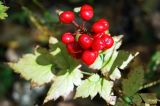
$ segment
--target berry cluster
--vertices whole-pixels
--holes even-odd
[[[74,24],[77,28],[77,30],[73,33],[67,32],[62,35],[61,39],[64,44],[66,44],[67,49],[70,55],[71,54],[74,58],[79,59],[81,59],[85,64],[90,65],[94,63],[100,52],[105,50],[111,48],[114,42],[113,38],[109,35],[105,33],[109,28],[109,23],[104,18],[100,19],[93,24],[90,32],[83,26],[85,26],[84,23],[89,20],[93,17],[94,13],[92,6],[86,4],[82,6],[80,10],[80,16],[83,20],[82,25],[77,24],[75,20],[75,17],[74,12],[70,11],[65,11],[60,13],[59,18],[60,22],[67,24],[71,24],[70,23]]]

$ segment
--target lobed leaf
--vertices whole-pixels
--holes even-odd
[[[75,98],[82,97],[82,98],[86,98],[90,96],[92,100],[98,93],[99,93],[99,94],[106,102],[110,104],[114,104],[116,100],[115,101],[116,97],[111,95],[112,88],[113,86],[113,82],[111,81],[105,80],[107,79],[101,78],[98,74],[94,74],[87,79],[81,82],[83,83],[81,85],[77,87],[76,92]]]
[[[127,66],[131,61],[134,57],[138,55],[138,53],[132,54],[128,53],[130,52],[121,51],[117,51],[117,49],[121,46],[122,42],[123,35],[119,36],[113,37],[114,41],[114,45],[108,50],[107,50],[103,53],[104,55],[104,60],[101,70],[103,75],[107,77],[110,77],[110,79],[115,80],[120,78],[121,77],[121,73],[120,73],[119,69],[123,69],[127,67]]]
[[[144,69],[143,71],[142,67],[138,67],[136,68],[132,71],[129,73],[128,78],[129,79],[123,79],[122,84],[122,90],[124,95],[129,96],[129,97],[134,95],[135,93],[139,91],[139,88],[143,85],[144,73]]]
[[[72,70],[68,70],[68,72],[67,72],[63,75],[59,76],[56,78],[51,86],[51,88],[50,88],[46,97],[44,101],[44,103],[48,102],[48,101],[53,99],[55,100],[59,98],[60,96],[64,97],[64,98],[68,96],[71,91],[73,91],[74,85],[78,86],[79,85],[81,84],[81,79],[83,76],[83,75],[79,69],[81,67],[80,65],[78,66],[74,69]]]
[[[52,70],[53,67],[54,69],[54,65],[52,61],[53,55],[51,55],[47,50],[40,48],[38,48],[36,49],[34,54],[27,54],[22,57],[17,63],[11,63],[11,62],[7,64],[17,73],[18,73],[27,80],[31,80],[32,83],[37,85],[38,86],[42,85],[49,82],[55,78],[55,76],[51,70]]]

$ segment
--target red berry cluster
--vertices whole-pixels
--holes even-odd
[[[75,17],[74,12],[70,11],[65,11],[60,14],[59,17],[60,22],[67,24],[72,23],[77,27],[77,30],[73,34],[69,32],[63,34],[61,38],[62,42],[67,45],[66,46],[68,51],[74,58],[81,59],[85,64],[89,65],[93,64],[96,59],[101,51],[111,48],[114,42],[113,38],[109,35],[105,33],[109,28],[109,22],[104,19],[100,19],[93,24],[90,32],[85,29],[84,26],[84,22],[90,20],[93,16],[94,15],[93,8],[89,5],[86,4],[82,6],[80,10],[80,16],[83,20],[83,24],[81,25],[77,24],[75,21]]]

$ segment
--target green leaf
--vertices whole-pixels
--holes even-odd
[[[82,97],[82,98],[86,98],[90,96],[92,100],[98,93],[99,93],[99,94],[107,103],[114,104],[115,102],[115,98],[116,100],[115,96],[112,96],[111,93],[113,85],[113,82],[111,81],[105,80],[107,79],[101,78],[98,74],[94,74],[87,79],[81,82],[83,83],[81,85],[77,87],[75,98]],[[113,102],[112,100],[113,98]]]
[[[129,104],[128,104],[123,100],[119,98],[118,98],[117,102],[115,106],[129,106]]]
[[[87,79],[81,82],[83,83],[81,85],[77,87],[77,89],[76,93],[75,98],[81,97],[84,98],[88,98],[86,97],[91,96],[91,100],[92,99],[96,96],[98,92],[101,88],[101,80],[102,80],[98,74],[95,74],[93,75]]]
[[[90,67],[88,68],[95,69],[99,70],[102,66],[103,62],[103,58],[102,54],[100,54],[92,65],[88,66]]]
[[[115,36],[113,37],[114,41],[114,45],[109,49],[103,52],[104,56],[104,59],[103,68],[104,66],[105,65],[110,61],[112,56],[115,51],[117,51],[117,49],[121,46],[122,42],[123,35],[118,35],[120,36]]]
[[[142,99],[143,99],[145,103],[154,105],[155,103],[156,105],[158,100],[155,93],[141,93],[140,95]]]
[[[54,79],[55,75],[51,71],[53,67],[54,69],[54,64],[52,64],[53,62],[52,63],[53,59],[52,61],[53,54],[52,56],[47,50],[40,48],[38,48],[36,49],[34,54],[27,54],[22,57],[17,63],[11,63],[11,62],[7,64],[14,70],[14,71],[18,73],[27,80],[31,80],[32,83],[37,85],[38,86],[42,85],[49,82]]]
[[[109,77],[113,80],[118,79],[122,76],[121,75],[117,75],[117,73],[121,73],[119,71],[119,69],[125,69],[127,66],[131,61],[134,57],[138,55],[138,53],[134,54],[130,54],[129,52],[123,51],[114,51],[110,59],[106,65],[105,63],[105,65],[102,69],[103,76],[104,74],[107,78],[108,75],[112,75]]]
[[[65,45],[60,42],[58,42],[58,40],[56,38],[52,37],[51,36],[49,40],[50,46],[50,50],[51,52],[57,50],[58,52],[54,57],[54,61],[57,65],[58,66],[63,70],[69,69],[78,65],[79,64],[78,61],[77,61],[72,57],[69,55],[66,49]]]
[[[103,65],[101,70],[103,75],[107,77],[109,77],[113,80],[119,79],[121,76],[120,72],[118,68],[123,69],[127,67],[127,66],[131,61],[134,57],[138,55],[138,53],[132,54],[128,53],[130,52],[121,51],[117,51],[117,50],[121,45],[122,41],[122,37],[124,36],[120,35],[122,36],[113,37],[115,43],[114,44],[112,48],[108,50],[107,50],[103,53],[104,55],[104,60]]]
[[[143,71],[142,67],[138,67],[136,68],[132,71],[129,73],[128,78],[129,79],[123,79],[122,84],[122,90],[124,95],[129,96],[129,97],[134,95],[135,93],[139,91],[139,89],[143,84],[144,75],[144,71]]]
[[[71,91],[73,91],[74,87],[75,84],[77,86],[81,84],[81,79],[83,76],[83,75],[79,69],[81,67],[80,65],[75,68],[73,69],[75,70],[68,70],[68,72],[67,72],[63,75],[59,76],[56,78],[51,86],[51,88],[50,88],[48,93],[44,101],[44,103],[45,103],[50,100],[54,99],[55,100],[61,96],[65,98],[66,97],[68,96]]]
[[[135,105],[136,103],[136,106],[141,106],[142,100],[140,95],[139,94],[135,94],[133,97],[132,101]]]
[[[6,18],[8,16],[6,12],[8,9],[8,7],[4,5],[3,4],[1,0],[0,3],[0,19],[2,20]]]
[[[149,63],[149,69],[150,71],[154,71],[159,68],[157,67],[160,66],[160,51],[157,51],[152,57],[150,62]]]

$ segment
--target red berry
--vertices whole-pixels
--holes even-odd
[[[105,27],[105,30],[108,30],[109,28],[109,24],[107,20],[106,22],[106,20],[102,18],[103,19],[99,19],[98,22],[103,23]]]
[[[95,22],[92,26],[92,31],[96,33],[101,33],[105,31],[106,29],[104,24],[100,22]]]
[[[64,44],[68,44],[74,42],[74,38],[72,34],[69,32],[65,33],[64,33],[61,38],[61,39]]]
[[[68,24],[72,22],[73,21],[75,17],[73,12],[71,11],[64,11],[64,12],[60,14],[59,18],[60,22]]]
[[[80,15],[82,19],[88,21],[86,20],[90,20],[93,16],[93,11],[80,11]]]
[[[93,39],[98,39],[102,37],[105,33],[103,31],[102,33],[98,33],[93,35]]]
[[[96,59],[98,55],[98,52],[96,51],[91,51],[88,50],[84,51],[81,58],[84,63],[88,65],[89,65],[93,64]]]
[[[75,59],[80,59],[82,55],[82,52],[78,53],[70,53],[72,57],[77,58]]]
[[[86,34],[82,34],[79,38],[78,41],[80,45],[83,49],[89,49],[87,48],[91,47],[92,43],[92,40],[90,36]]]
[[[105,45],[104,41],[101,39],[94,39],[92,44],[92,48],[94,51],[98,51],[104,49]]]
[[[81,11],[87,11],[89,10],[93,11],[93,10],[92,6],[85,4],[81,7]]]
[[[114,41],[112,37],[106,34],[102,36],[102,38],[105,44],[105,48],[103,49],[108,49],[112,47],[114,43]]]
[[[89,20],[93,17],[94,13],[93,12],[93,8],[89,5],[86,4],[82,6],[80,11],[80,15],[82,19],[87,21],[88,20]]]
[[[77,42],[73,42],[68,44],[67,45],[67,49],[70,54],[78,53],[82,52],[82,50],[80,46]]]

